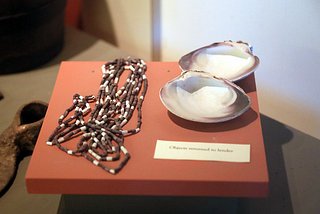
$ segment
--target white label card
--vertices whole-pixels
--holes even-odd
[[[157,140],[154,156],[155,159],[165,159],[188,160],[215,161],[236,162],[250,162],[250,144],[239,144],[217,143],[213,143],[191,142],[169,141]]]

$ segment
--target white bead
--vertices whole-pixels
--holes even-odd
[[[122,92],[120,89],[116,94],[117,97],[120,96],[120,95]]]
[[[83,110],[83,113],[85,113],[91,109],[90,106],[86,108]]]
[[[106,68],[105,67],[107,66],[103,65],[101,68],[103,73],[105,74],[106,72]]]
[[[127,154],[128,153],[127,149],[123,146],[120,147],[124,154]]]
[[[65,139],[62,137],[58,139],[59,144],[60,143],[64,141]]]
[[[120,125],[121,127],[125,125],[127,123],[127,119],[124,119],[121,123]]]
[[[93,163],[94,165],[98,166],[99,162],[96,160],[94,160]]]
[[[90,137],[91,135],[91,133],[85,133],[81,136],[86,137]]]
[[[94,158],[98,159],[96,160],[101,160],[101,156],[100,156],[94,152],[90,149],[88,151],[93,157],[94,155]]]

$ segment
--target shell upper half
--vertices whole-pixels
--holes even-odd
[[[181,57],[179,61],[179,65],[183,71],[192,70],[197,70],[204,71],[209,73],[213,76],[221,77],[233,82],[237,81],[244,78],[252,73],[258,66],[260,62],[258,57],[253,54],[251,48],[248,43],[245,43],[241,41],[236,42],[228,41],[223,42],[217,42],[207,46],[202,47],[187,54]]]
[[[184,71],[181,75],[166,83],[164,87],[160,89],[160,98],[165,107],[172,113],[182,118],[192,121],[208,123],[213,123],[227,121],[239,116],[247,110],[251,105],[251,100],[240,87],[229,81],[223,78],[219,78],[212,76],[206,72],[200,71]]]

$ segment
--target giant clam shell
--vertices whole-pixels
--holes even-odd
[[[160,98],[165,107],[172,113],[179,117],[192,121],[208,123],[216,123],[230,120],[239,116],[247,110],[251,105],[251,100],[240,87],[225,79],[212,76],[206,72],[200,71],[184,71],[181,75],[166,83],[164,87],[160,89]]]
[[[234,82],[244,78],[252,73],[258,67],[259,63],[259,58],[253,55],[251,48],[248,44],[241,41],[236,42],[228,41],[223,42],[219,42],[200,48],[189,53],[181,57],[179,61],[179,64],[182,70],[199,70],[209,72],[212,76],[216,76],[224,78]]]

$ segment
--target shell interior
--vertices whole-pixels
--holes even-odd
[[[211,123],[227,121],[239,116],[251,106],[251,101],[241,88],[227,80],[220,78],[216,78],[211,76],[205,72],[197,71],[184,71],[181,75],[167,83],[160,91],[160,97],[163,104],[171,113],[188,120],[199,122]]]
[[[240,42],[235,42],[227,41],[229,42],[212,43],[214,44],[200,48],[185,55],[179,60],[179,65],[183,71],[190,70],[199,70],[204,71],[209,73],[213,76],[221,77],[229,80],[233,82],[240,80],[252,73],[256,69],[259,64],[259,58],[253,55],[250,48],[248,44]]]

